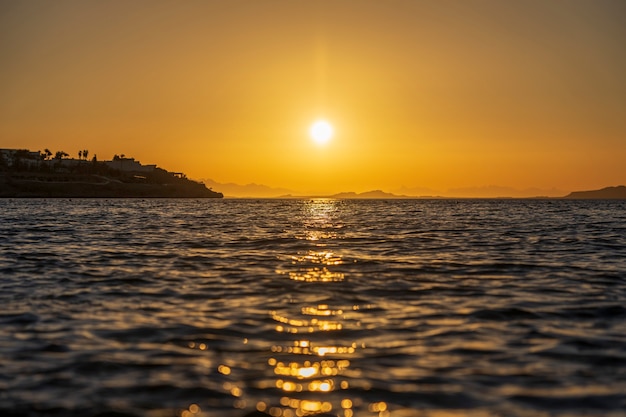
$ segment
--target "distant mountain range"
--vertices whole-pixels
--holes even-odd
[[[254,183],[243,185],[232,183],[220,183],[211,179],[203,179],[202,182],[209,188],[223,193],[226,197],[235,198],[298,198],[315,197],[326,198],[349,199],[388,199],[417,198],[413,196],[399,195],[378,190],[376,190],[361,193],[351,192],[343,192],[331,195],[300,195],[291,190],[283,188],[276,188]]]
[[[470,188],[449,190],[445,195],[438,195],[435,190],[402,188],[393,193],[380,190],[374,190],[360,193],[348,191],[330,195],[302,195],[285,188],[276,188],[254,183],[243,185],[232,183],[222,183],[209,179],[203,179],[204,184],[211,189],[221,192],[227,197],[236,198],[305,198],[312,197],[346,199],[398,199],[435,198],[554,198],[577,199],[626,199],[626,186],[608,187],[598,190],[572,192],[566,195],[565,191],[560,192],[556,189],[546,190],[537,189],[517,190],[512,188],[491,186],[487,187]]]
[[[288,196],[294,193],[292,190],[281,188],[275,188],[259,184],[251,183],[246,185],[242,185],[233,183],[220,183],[211,179],[202,179],[202,182],[209,188],[220,192],[227,197],[234,198],[274,198]]]

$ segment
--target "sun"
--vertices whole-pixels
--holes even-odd
[[[309,134],[315,143],[321,145],[328,143],[332,137],[334,132],[332,125],[328,122],[324,120],[318,120],[312,124],[309,130]]]

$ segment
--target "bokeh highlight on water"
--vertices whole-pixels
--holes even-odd
[[[626,201],[509,200],[200,200],[6,199],[0,203],[0,413],[7,416],[226,416],[263,415],[290,417],[320,414],[345,417],[462,416],[626,416]]]

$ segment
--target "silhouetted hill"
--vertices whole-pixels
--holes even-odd
[[[94,175],[79,175],[65,174],[61,175],[43,174],[18,173],[16,174],[0,174],[0,197],[5,197],[72,198],[223,198],[222,194],[209,189],[204,184],[189,180],[179,179],[170,183],[148,182],[125,182],[116,178]]]
[[[66,158],[66,153],[58,152],[55,158],[50,159],[51,151],[44,152],[14,149],[0,149],[0,197],[74,197],[115,198],[119,197],[130,198],[138,197],[157,198],[222,198],[223,194],[212,190],[203,183],[189,179],[183,172],[170,172],[155,165],[144,165],[132,158],[116,156],[110,161],[99,161],[94,157],[91,161],[87,160],[87,151],[80,151],[80,159]]]
[[[580,191],[572,192],[563,198],[570,199],[626,199],[626,186],[621,185],[619,186],[612,187],[608,187],[598,190],[584,191]]]

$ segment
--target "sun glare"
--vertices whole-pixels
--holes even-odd
[[[322,145],[327,143],[332,137],[334,132],[331,124],[324,120],[319,120],[312,124],[309,131],[311,137],[316,144]]]

